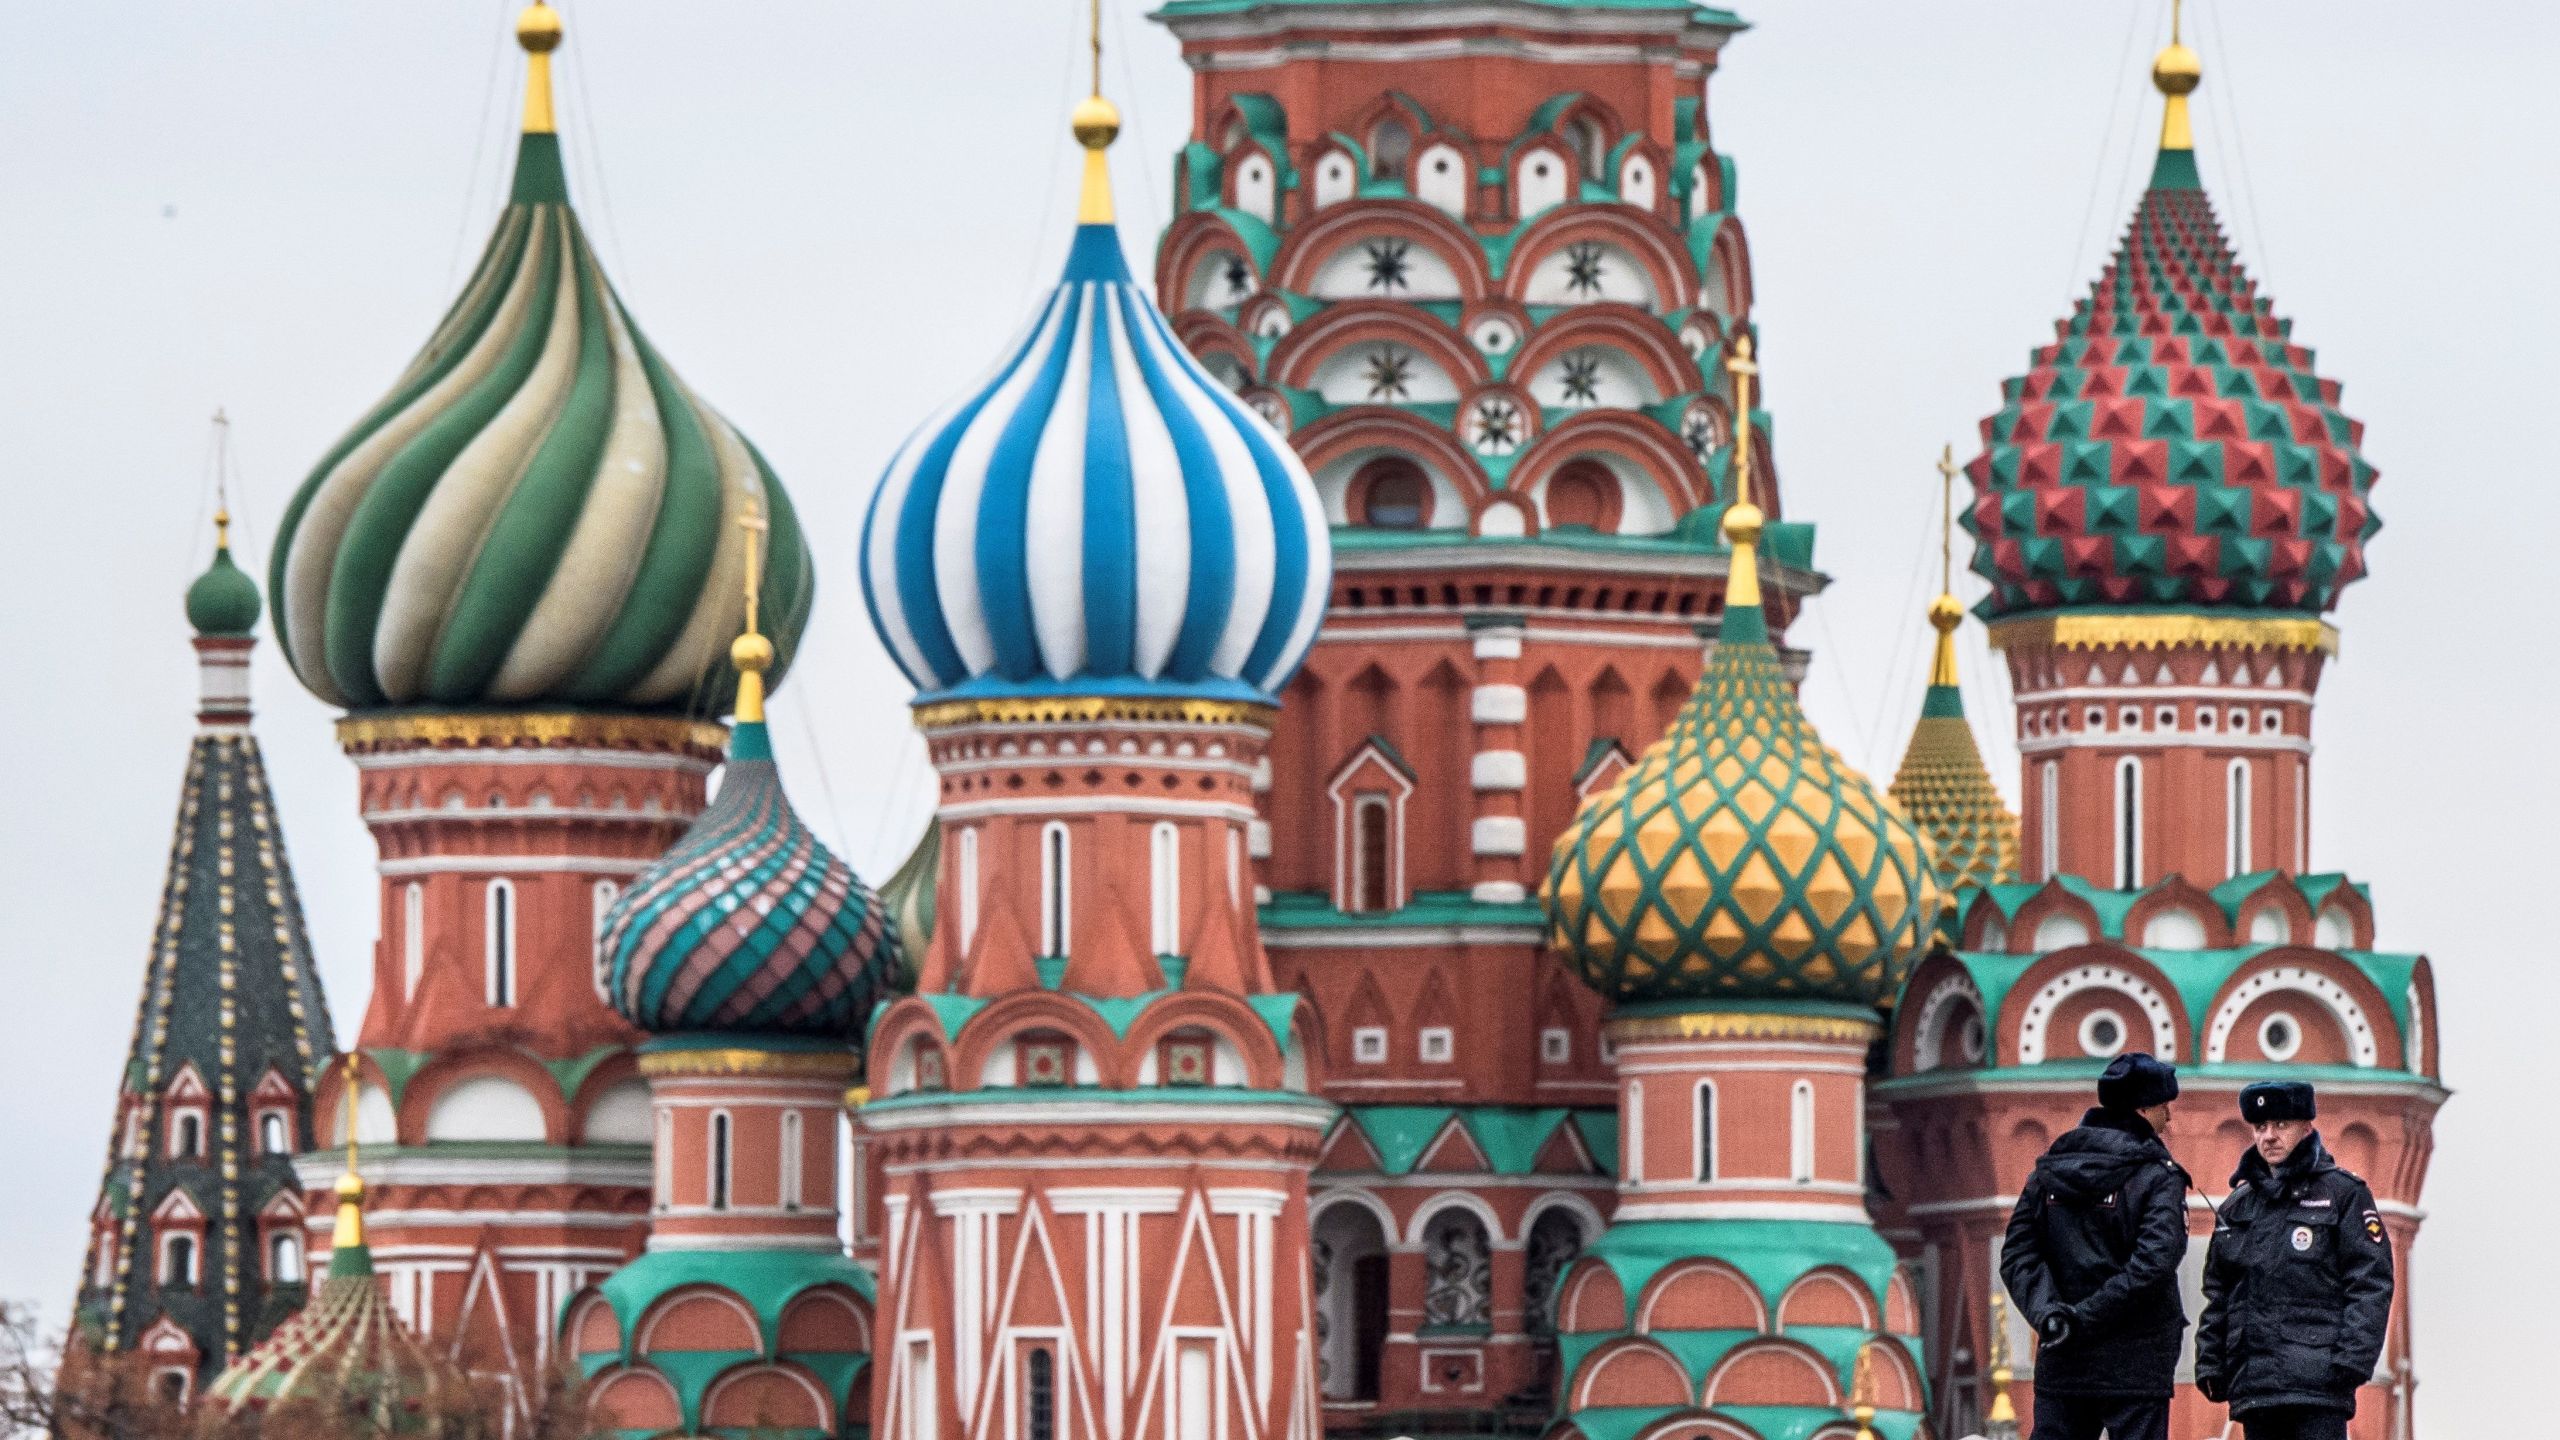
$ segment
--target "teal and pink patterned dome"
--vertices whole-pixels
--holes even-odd
[[[715,800],[668,853],[636,879],[608,911],[599,943],[598,985],[610,1005],[633,1024],[657,1034],[723,1032],[851,1039],[898,965],[898,939],[889,915],[873,892],[809,830],[787,801],[762,720],[742,720],[735,729],[724,777]]]
[[[2338,410],[2339,384],[2315,374],[2312,351],[2292,343],[2290,326],[2235,258],[2198,178],[2191,149],[2165,149],[2121,246],[2086,298],[2033,356],[2030,372],[2005,384],[2006,404],[1982,425],[1986,450],[1967,467],[1977,494],[1962,522],[1978,541],[1974,566],[1994,587],[1980,607],[1986,618],[2058,608],[2163,606],[2325,612],[2365,569],[2364,544],[2380,526],[2367,501],[2377,473],[2359,452],[2363,426]]]

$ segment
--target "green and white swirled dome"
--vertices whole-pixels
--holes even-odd
[[[571,206],[550,107],[548,52],[560,39],[557,12],[537,3],[517,25],[530,60],[525,123],[510,202],[464,292],[389,394],[321,459],[286,511],[269,581],[280,645],[302,682],[325,701],[349,708],[571,706],[723,714],[734,682],[726,654],[744,619],[744,541],[725,519],[754,502],[772,524],[761,598],[781,680],[814,597],[811,555],[783,490],[753,446],[681,381],[646,339],[605,276]]]

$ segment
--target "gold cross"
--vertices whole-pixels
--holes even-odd
[[[1750,505],[1751,432],[1751,383],[1759,368],[1753,358],[1752,340],[1747,333],[1736,337],[1724,368],[1734,377],[1735,405],[1737,414],[1734,501],[1736,505]]]
[[[751,494],[746,497],[737,522],[746,535],[745,594],[746,617],[745,628],[749,634],[757,633],[760,584],[761,546],[769,525],[756,496]]]
[[[1952,485],[1958,469],[1952,457],[1952,444],[1944,446],[1937,468],[1942,478],[1942,528],[1941,539],[1942,561],[1942,593],[1951,593]]]

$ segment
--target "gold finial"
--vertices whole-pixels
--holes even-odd
[[[1726,608],[1761,604],[1756,562],[1756,544],[1765,523],[1765,515],[1751,500],[1752,432],[1752,382],[1758,371],[1749,334],[1737,335],[1725,367],[1733,378],[1737,420],[1733,469],[1734,499],[1723,517],[1722,530],[1732,550],[1726,589]]]
[[[1878,1407],[1873,1355],[1873,1341],[1859,1350],[1853,1367],[1850,1414],[1858,1427],[1856,1440],[1876,1440],[1873,1424]]]
[[[563,40],[563,26],[559,12],[544,0],[536,0],[521,12],[516,22],[516,38],[529,55],[522,131],[528,134],[550,134],[556,132],[549,56]]]
[[[363,1217],[365,1186],[360,1173],[357,1125],[360,1084],[360,1057],[351,1049],[344,1059],[345,1168],[335,1185],[337,1208],[332,1248],[339,1250],[362,1248],[365,1244]]]
[[[1950,444],[1944,447],[1937,467],[1942,479],[1942,516],[1941,535],[1942,587],[1928,608],[1928,620],[1937,635],[1929,682],[1931,687],[1953,687],[1959,684],[1953,636],[1962,623],[1963,608],[1952,593],[1952,489],[1957,470]]]
[[[2004,1298],[1996,1288],[1990,1297],[1990,1378],[1994,1392],[1985,1418],[1990,1425],[2008,1425],[2007,1433],[2014,1435],[2017,1416],[2008,1388],[2013,1378]]]
[[[1101,0],[1092,0],[1090,11],[1091,90],[1087,98],[1079,102],[1071,114],[1071,129],[1085,154],[1078,218],[1079,225],[1115,223],[1108,166],[1104,153],[1118,135],[1122,121],[1117,107],[1102,95],[1102,27]]]
[[[745,627],[731,647],[731,660],[740,674],[734,716],[739,723],[761,723],[764,719],[764,674],[776,655],[771,641],[759,632],[759,603],[763,537],[769,526],[756,497],[750,496],[736,521],[745,535]]]
[[[2199,54],[2182,42],[2182,0],[2172,0],[2172,42],[2156,55],[2152,71],[2153,83],[2166,96],[2160,149],[2192,151],[2194,145],[2187,97],[2201,85],[2201,64]]]
[[[226,407],[218,407],[212,418],[214,430],[214,472],[217,506],[213,519],[217,529],[217,550],[228,550],[228,531],[231,519],[227,501],[227,478],[229,465],[228,444],[229,424]]]

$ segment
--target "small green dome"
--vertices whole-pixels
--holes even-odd
[[[262,599],[254,580],[236,565],[227,546],[219,547],[209,568],[188,587],[185,604],[188,619],[200,636],[245,636],[252,633],[262,613]]]

